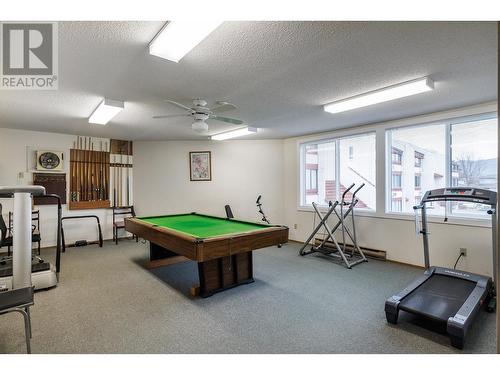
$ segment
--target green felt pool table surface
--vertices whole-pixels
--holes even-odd
[[[178,215],[171,215],[148,217],[137,217],[136,219],[155,225],[177,231],[198,238],[207,238],[233,234],[248,233],[272,227],[267,225],[222,218],[205,215],[195,214],[182,214]]]

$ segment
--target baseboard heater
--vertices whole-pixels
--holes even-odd
[[[365,247],[361,247],[361,248],[364,253],[366,257],[379,260],[386,260],[386,251],[375,249]],[[335,250],[335,244],[331,241],[326,241],[324,245],[322,246]],[[319,238],[315,238],[314,242],[314,246],[316,246],[320,245],[323,240]],[[354,245],[350,244],[346,244],[346,248],[348,252],[352,251]],[[343,246],[343,242],[338,242],[341,247]]]

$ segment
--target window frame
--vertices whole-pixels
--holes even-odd
[[[390,201],[387,197],[387,180],[390,176],[390,168],[387,172],[388,132],[389,130],[415,126],[438,124],[449,122],[457,123],[490,118],[498,119],[498,110],[497,101],[489,101],[475,105],[458,107],[443,111],[422,113],[418,115],[399,118],[397,119],[344,128],[337,128],[333,126],[331,130],[325,132],[291,137],[284,141],[284,147],[291,147],[294,151],[293,170],[285,173],[292,173],[294,182],[293,193],[296,202],[294,209],[298,211],[297,224],[301,228],[302,218],[314,214],[314,209],[309,205],[305,206],[301,205],[301,187],[303,183],[301,174],[302,158],[300,146],[305,143],[319,142],[324,139],[330,139],[349,137],[375,132],[376,182],[376,207],[375,211],[356,210],[356,215],[362,218],[375,218],[383,220],[394,220],[406,222],[414,220],[414,215],[410,213],[387,212],[387,205]],[[446,224],[469,227],[491,228],[491,221],[487,218],[450,216]],[[443,216],[433,216],[431,212],[428,217],[428,222],[437,225],[444,225]],[[318,207],[323,214],[327,211],[327,207]],[[500,162],[500,152],[497,158]]]
[[[365,136],[370,135],[374,135],[375,144],[374,148],[375,166],[375,176],[376,174],[377,164],[376,160],[377,148],[377,134],[375,130],[371,130],[369,131],[358,132],[335,137],[329,137],[304,141],[298,143],[299,163],[299,175],[298,198],[298,210],[304,210],[308,211],[313,209],[311,204],[306,204],[306,188],[305,190],[306,174],[307,169],[305,164],[306,146],[309,144],[316,144],[329,143],[333,142],[335,145],[335,158],[334,162],[335,168],[335,175],[336,189],[337,195],[340,190],[340,170],[339,166],[340,160],[340,144],[341,140]],[[375,213],[377,204],[375,203],[375,208],[357,208],[357,211],[362,211],[368,213]],[[328,208],[328,204],[317,204],[320,209]],[[375,181],[375,202],[377,198],[377,192],[376,194],[377,185],[376,178]],[[347,154],[348,160],[350,155],[348,150]],[[338,200],[340,197],[336,197]]]
[[[425,122],[401,126],[385,127],[385,161],[384,159],[386,175],[384,190],[384,196],[385,200],[384,207],[384,214],[388,217],[414,217],[414,213],[391,211],[392,203],[392,198],[391,193],[392,189],[392,157],[393,149],[391,132],[396,130],[429,126],[444,126],[445,132],[445,186],[451,186],[452,180],[453,164],[451,159],[452,155],[452,145],[451,130],[453,125],[477,121],[492,119],[497,119],[498,124],[498,113],[490,111],[478,114],[446,118],[430,122]],[[457,221],[477,222],[481,223],[490,222],[490,218],[454,214],[451,210],[449,204],[446,204],[445,210],[446,214],[442,215],[428,213],[429,217],[434,220],[446,217],[459,220]],[[498,162],[500,154],[496,156]]]

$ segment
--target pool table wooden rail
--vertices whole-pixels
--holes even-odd
[[[218,236],[206,238],[199,238],[177,231],[171,229],[146,222],[137,218],[125,218],[125,228],[127,231],[194,261],[201,262],[259,249],[288,242],[288,228],[284,226],[272,226],[266,227],[260,230]]]

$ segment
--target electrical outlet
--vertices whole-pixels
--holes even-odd
[[[296,224],[294,224],[294,229],[297,229],[298,227],[298,225]]]
[[[460,255],[465,257],[466,255],[467,257],[467,248],[460,248]]]

